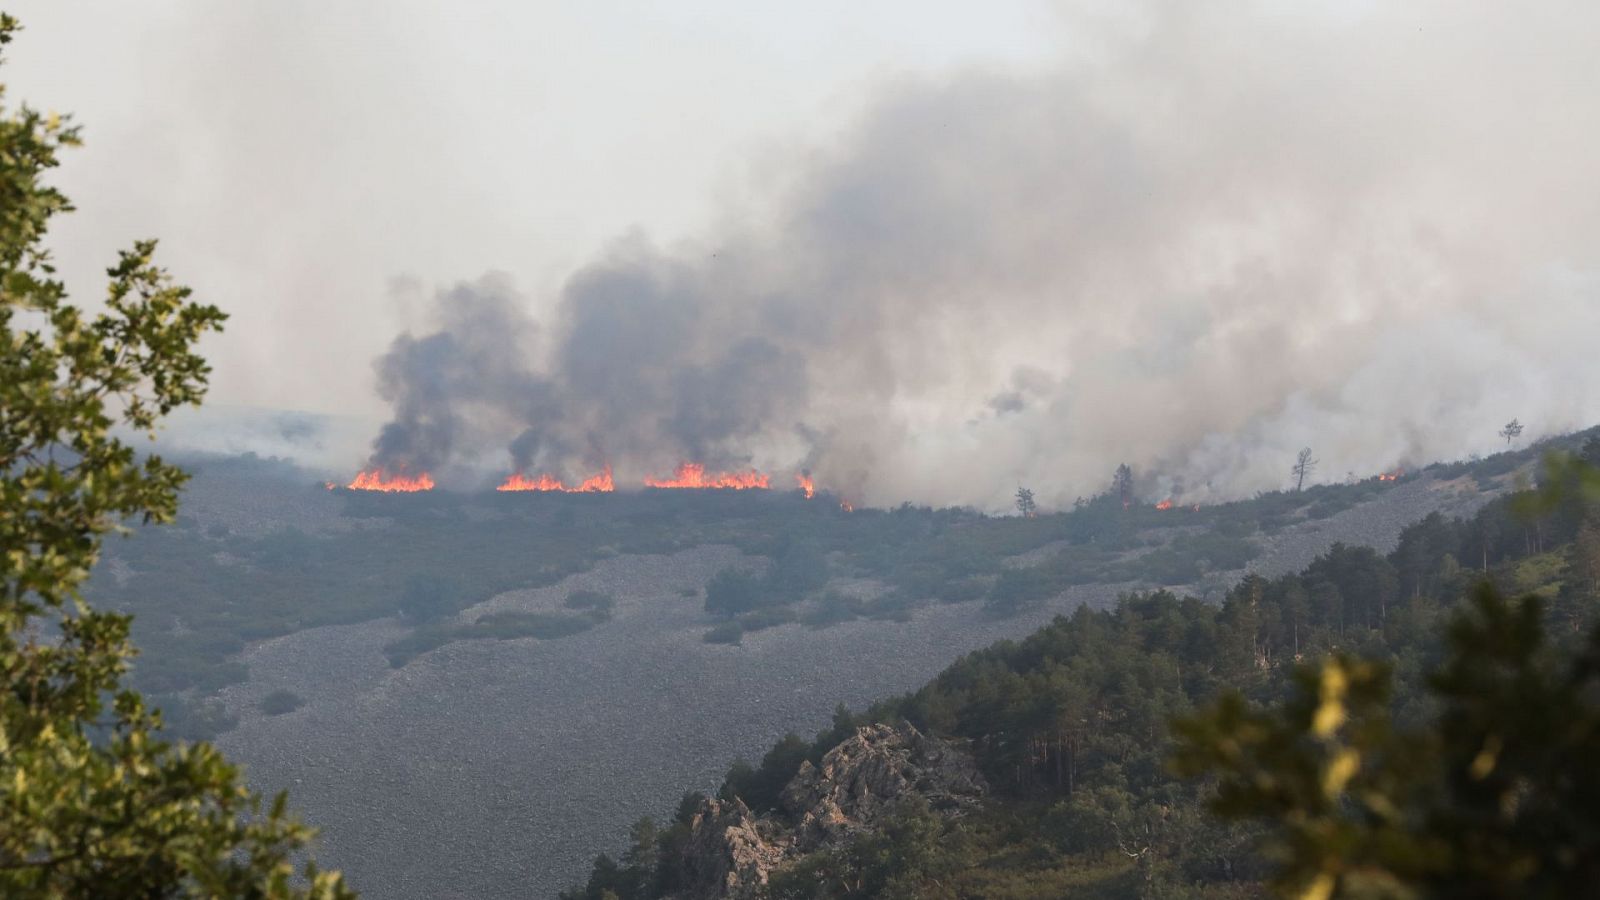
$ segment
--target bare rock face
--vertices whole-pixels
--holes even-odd
[[[785,843],[769,838],[763,827],[770,832],[770,825],[756,818],[742,801],[736,798],[729,802],[705,797],[690,823],[690,838],[685,851],[685,865],[691,887],[682,896],[687,900],[712,900],[717,897],[744,900],[756,897],[760,888],[766,885],[770,871],[784,859],[787,849]]]
[[[805,762],[783,792],[784,817],[755,816],[741,800],[723,801],[704,797],[690,822],[690,833],[682,861],[690,885],[676,896],[680,900],[750,900],[759,896],[773,871],[807,853],[876,827],[903,797],[919,796],[933,809],[953,816],[975,807],[989,789],[968,752],[960,745],[923,734],[907,723],[896,726],[877,724],[864,727],[825,755],[820,766]]]
[[[824,756],[820,768],[806,762],[784,791],[783,804],[796,821],[796,841],[802,851],[869,829],[904,796],[917,795],[935,810],[956,814],[976,805],[989,788],[968,753],[956,744],[923,734],[904,722],[897,727],[881,724],[866,726]]]

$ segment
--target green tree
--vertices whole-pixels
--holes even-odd
[[[298,879],[290,860],[313,833],[287,815],[283,794],[267,806],[243,786],[239,771],[209,744],[173,745],[161,739],[161,717],[121,683],[134,650],[129,641],[129,616],[89,608],[79,593],[106,535],[133,521],[170,522],[184,473],[153,455],[140,459],[115,429],[148,434],[175,407],[199,402],[210,369],[193,348],[202,333],[217,330],[225,316],[214,307],[189,303],[189,292],[152,263],[155,242],[139,242],[112,267],[105,312],[91,317],[71,304],[42,244],[50,218],[72,208],[65,196],[42,180],[62,149],[79,144],[79,131],[67,120],[25,107],[0,110],[0,406],[0,844],[0,893],[8,897],[349,897],[339,876],[308,865]],[[20,26],[0,13],[0,46],[10,42]]]
[[[1591,599],[1600,596],[1600,529],[1592,523],[1585,523],[1581,528],[1573,543],[1571,554],[1571,570],[1575,580],[1583,592]]]
[[[926,801],[914,796],[898,801],[889,818],[877,830],[861,832],[842,844],[815,853],[773,875],[766,894],[773,900],[813,900],[817,898],[884,898],[888,900],[922,900],[955,896],[941,885],[948,876],[968,864],[964,836],[929,809]]]
[[[1449,629],[1446,658],[1428,681],[1438,712],[1432,720],[1411,728],[1397,728],[1390,717],[1390,671],[1383,665],[1337,656],[1297,673],[1297,690],[1282,707],[1256,711],[1232,694],[1202,715],[1176,723],[1175,768],[1187,775],[1212,774],[1218,778],[1214,809],[1226,818],[1263,820],[1272,830],[1274,857],[1282,862],[1274,883],[1284,895],[1322,900],[1333,897],[1565,897],[1589,895],[1600,880],[1600,772],[1592,763],[1600,754],[1600,630],[1574,657],[1564,658],[1544,640],[1541,603],[1535,596],[1511,603],[1485,583]]]

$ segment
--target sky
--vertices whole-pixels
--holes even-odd
[[[1118,462],[1134,465],[1144,497],[1206,501],[1285,486],[1296,451],[1312,446],[1326,481],[1495,450],[1505,421],[1521,418],[1526,440],[1600,422],[1600,202],[1591,182],[1600,147],[1600,6],[1575,2],[1272,3],[1231,0],[954,4],[57,2],[14,5],[28,30],[8,50],[8,98],[77,114],[88,142],[59,172],[78,208],[51,240],[78,296],[95,296],[99,271],[134,237],[159,236],[170,269],[233,315],[227,334],[209,342],[216,405],[345,414],[358,424],[316,448],[330,466],[431,470],[447,485],[482,486],[514,468],[578,480],[612,464],[628,484],[686,461],[783,473],[804,469],[857,501],[952,503],[1002,510],[1020,483],[1050,508],[1104,488]]]
[[[384,409],[373,390],[372,360],[416,317],[415,300],[397,282],[429,289],[493,270],[508,273],[533,296],[544,295],[618,234],[638,229],[667,244],[704,230],[723,204],[761,181],[764,162],[798,141],[826,141],[882,82],[971,66],[1033,66],[1053,55],[1051,12],[1038,3],[940,4],[917,2],[754,4],[729,0],[678,2],[273,2],[24,0],[9,5],[27,29],[9,50],[5,76],[11,100],[75,114],[87,144],[69,156],[58,181],[82,210],[55,227],[56,255],[81,296],[97,296],[100,271],[135,237],[158,236],[169,269],[233,316],[226,335],[206,346],[216,361],[213,402],[377,415]]]

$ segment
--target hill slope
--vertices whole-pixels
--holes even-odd
[[[1548,630],[1571,643],[1593,623],[1600,598],[1595,577],[1566,573],[1600,572],[1600,536],[1587,505],[1574,501],[1537,515],[1517,514],[1520,495],[1491,502],[1470,518],[1430,517],[1403,530],[1390,554],[1338,543],[1293,574],[1245,577],[1216,605],[1162,591],[1129,594],[1109,610],[1078,609],[1018,642],[1005,641],[964,657],[922,688],[853,716],[843,713],[811,743],[791,736],[770,749],[759,767],[734,766],[720,789],[722,818],[706,817],[704,804],[686,802],[648,850],[636,845],[623,866],[603,858],[576,897],[798,897],[869,896],[976,897],[1135,896],[1251,896],[1264,870],[1249,829],[1215,822],[1201,807],[1204,785],[1175,779],[1166,769],[1168,723],[1233,689],[1264,703],[1282,699],[1296,662],[1335,650],[1388,661],[1397,672],[1397,721],[1416,722],[1430,714],[1420,675],[1439,664],[1443,622],[1480,579],[1488,578],[1505,590],[1546,596]],[[815,779],[816,767],[836,767],[836,754],[888,725],[960,742],[994,790],[981,807],[941,811],[924,792],[905,787],[883,797],[901,801],[897,812],[856,818],[832,839],[794,851],[795,839],[784,836],[816,814],[794,800],[797,785]],[[706,854],[728,856],[728,847],[706,836],[727,826],[727,804],[749,809],[750,825],[776,849],[713,883]]]

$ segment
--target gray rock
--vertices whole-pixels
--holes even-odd
[[[906,722],[896,727],[880,724],[863,727],[824,757],[819,768],[806,761],[782,794],[784,806],[797,820],[797,843],[803,850],[838,841],[873,825],[902,798],[915,793],[936,810],[958,813],[976,804],[989,789],[968,752],[949,742],[925,735]]]
[[[685,900],[751,900],[767,884],[770,873],[783,861],[789,850],[789,843],[776,833],[772,823],[759,821],[739,798],[727,802],[705,797],[690,822],[690,838],[685,850],[684,869],[690,880],[690,887],[680,896]]]
[[[989,788],[964,746],[923,734],[907,723],[896,726],[877,724],[863,727],[825,755],[819,767],[807,761],[783,791],[782,800],[787,817],[753,815],[741,800],[722,801],[704,797],[692,818],[682,864],[691,881],[678,900],[749,900],[758,896],[773,872],[818,848],[835,845],[879,826],[901,799],[922,797],[932,809],[954,817],[977,806]]]

